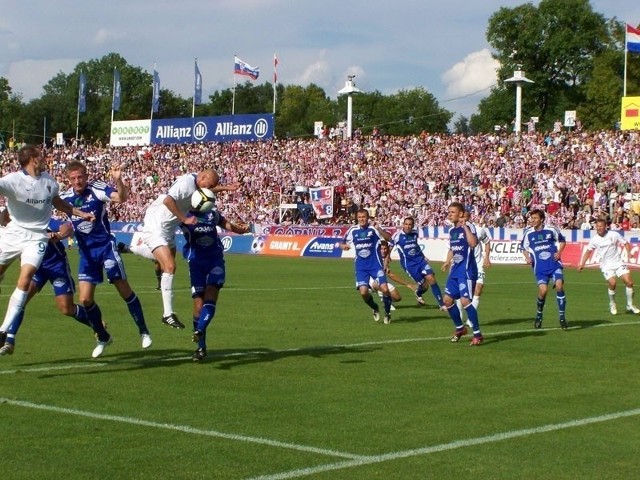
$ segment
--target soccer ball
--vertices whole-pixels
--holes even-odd
[[[191,199],[191,206],[193,211],[202,212],[204,213],[213,210],[215,206],[215,195],[210,189],[204,188],[199,188],[192,194]]]

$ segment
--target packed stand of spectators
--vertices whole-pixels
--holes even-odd
[[[127,203],[111,206],[111,219],[115,221],[141,221],[146,207],[158,194],[166,192],[177,176],[211,167],[218,171],[223,183],[242,182],[240,191],[219,193],[218,202],[229,217],[263,225],[283,222],[315,222],[315,218],[287,213],[283,219],[280,205],[295,202],[295,187],[335,186],[334,218],[323,223],[353,223],[357,208],[366,207],[377,221],[388,226],[399,226],[406,215],[414,215],[421,226],[446,225],[446,206],[453,200],[462,201],[471,211],[476,222],[499,227],[524,227],[527,212],[532,208],[545,208],[549,219],[562,228],[590,229],[596,216],[608,214],[615,227],[627,230],[640,228],[640,133],[614,131],[586,132],[526,133],[520,139],[500,133],[476,136],[433,134],[426,133],[412,137],[359,136],[351,140],[334,139],[274,139],[266,142],[170,145],[143,147],[106,147],[86,145],[51,148],[46,152],[50,170],[66,190],[64,166],[72,158],[85,161],[91,178],[108,179],[112,163],[122,163],[130,195]],[[2,175],[16,169],[15,153],[5,151],[0,159]]]

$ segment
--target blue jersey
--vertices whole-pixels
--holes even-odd
[[[64,244],[59,241],[52,241],[50,240],[47,245],[40,269],[54,268],[67,263],[67,256]],[[59,232],[60,226],[67,222],[55,218],[51,218],[47,231],[50,232]]]
[[[218,258],[222,256],[224,252],[224,248],[221,241],[216,227],[224,225],[227,222],[216,208],[212,211],[198,214],[188,213],[187,217],[194,216],[198,217],[198,223],[194,225],[181,224],[181,228],[184,234],[185,242],[183,249],[183,255],[186,260],[190,262],[194,260],[206,262],[213,258]]]
[[[402,268],[406,271],[411,271],[422,268],[428,261],[425,256],[418,242],[419,235],[416,229],[408,233],[400,230],[393,235],[392,240],[393,243],[396,247]]]
[[[383,260],[380,253],[380,246],[383,239],[375,227],[369,226],[363,228],[359,226],[353,226],[347,232],[343,242],[355,249],[355,266],[356,270],[373,270],[383,268]]]
[[[477,264],[474,253],[474,247],[469,246],[464,227],[454,227],[449,230],[450,241],[450,249],[453,253],[450,273],[448,278],[465,279],[476,281],[478,274]],[[477,238],[476,230],[474,224],[467,223],[468,228],[471,232]]]
[[[106,205],[110,200],[111,193],[117,192],[114,188],[101,181],[90,181],[82,193],[76,194],[72,188],[64,192],[60,196],[61,198],[84,212],[91,213],[95,216],[95,222],[91,222],[75,216],[71,218],[78,247],[81,252],[88,252],[95,248],[105,247],[112,239],[107,213]]]
[[[557,270],[563,268],[562,262],[554,258],[555,253],[558,252],[558,243],[565,243],[565,238],[557,227],[549,225],[544,225],[540,230],[536,230],[532,227],[529,227],[524,230],[523,238],[520,245],[522,249],[528,251],[531,257],[534,273],[548,275]]]

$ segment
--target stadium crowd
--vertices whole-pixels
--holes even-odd
[[[448,203],[457,200],[469,207],[475,221],[492,227],[524,227],[526,211],[536,207],[545,209],[549,220],[562,228],[592,228],[595,217],[607,213],[614,225],[623,230],[637,229],[640,221],[640,134],[636,132],[606,131],[558,131],[547,133],[528,133],[519,138],[499,133],[473,136],[423,133],[419,136],[387,137],[383,135],[359,136],[351,140],[333,139],[274,139],[266,142],[168,145],[144,147],[104,147],[96,145],[63,146],[49,149],[46,155],[50,173],[67,189],[63,167],[72,159],[83,160],[88,167],[89,177],[105,178],[114,161],[123,165],[123,179],[130,189],[129,201],[111,206],[111,219],[117,221],[142,221],[146,206],[161,193],[166,192],[178,175],[213,167],[220,173],[222,183],[242,182],[240,191],[219,193],[218,200],[230,217],[257,224],[316,221],[288,211],[282,219],[280,205],[302,202],[306,187],[333,186],[335,190],[334,218],[323,222],[333,224],[352,223],[358,206],[367,208],[375,219],[384,225],[400,226],[407,213],[416,216],[418,226],[445,225]],[[2,176],[18,168],[14,151],[4,151],[0,159]]]

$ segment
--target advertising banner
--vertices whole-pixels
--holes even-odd
[[[267,140],[273,137],[273,114],[256,114],[254,115],[236,115],[208,117],[162,119],[154,119],[151,123],[151,133],[150,140],[151,144],[197,143],[206,142],[249,141]]]
[[[151,120],[134,120],[130,121],[115,121],[111,123],[111,129],[110,146],[149,145],[150,141],[151,124]]]

